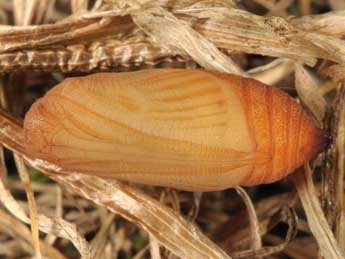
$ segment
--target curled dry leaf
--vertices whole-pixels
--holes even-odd
[[[267,64],[247,71],[250,76],[255,79],[269,85],[273,85],[277,83],[288,75],[292,73],[293,71],[293,63],[292,61],[288,59],[279,58]]]
[[[303,103],[307,106],[319,123],[321,125],[323,119],[326,111],[326,102],[325,100],[318,90],[318,84],[315,78],[301,65],[297,64],[295,67],[295,86],[298,94]]]
[[[23,155],[24,159],[35,168],[43,172],[53,179],[65,186],[70,188],[76,193],[100,205],[104,206],[112,212],[120,214],[127,219],[133,222],[144,229],[157,239],[160,243],[176,255],[185,258],[231,258],[227,254],[200,232],[196,226],[188,222],[170,209],[165,207],[158,201],[148,196],[136,189],[120,182],[80,174],[72,172],[65,172],[55,165],[49,164],[41,160],[35,160],[31,155],[26,152],[23,146],[23,141],[22,128],[7,114],[1,111],[0,122],[0,140],[6,147],[15,152]],[[44,228],[51,230],[51,226],[58,228],[59,224],[54,223],[58,225],[49,225]],[[39,223],[44,225],[42,218],[39,218]]]

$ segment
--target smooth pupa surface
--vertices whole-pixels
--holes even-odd
[[[34,103],[25,118],[24,127],[26,149],[38,158],[58,165],[65,170],[151,185],[166,186],[189,191],[207,191],[220,190],[239,185],[254,185],[276,181],[287,175],[320,152],[325,146],[326,139],[322,130],[316,127],[313,121],[295,100],[276,88],[265,85],[257,81],[236,76],[200,70],[162,69],[154,69],[135,72],[113,73],[99,73],[84,77],[67,79],[50,90],[45,96]]]

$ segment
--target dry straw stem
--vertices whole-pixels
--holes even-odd
[[[316,31],[323,34],[336,36],[343,37],[345,33],[345,10],[340,11],[336,11],[328,13],[316,15],[309,15],[296,18],[297,17],[289,18],[289,21],[294,25],[304,30],[311,31]]]
[[[8,26],[0,30],[0,65],[1,71],[9,71],[15,69],[32,69],[50,71],[61,71],[77,70],[78,64],[84,64],[82,71],[91,71],[96,68],[110,69],[122,65],[128,66],[141,64],[158,62],[154,59],[169,58],[178,55],[194,59],[203,66],[224,71],[231,71],[241,73],[232,62],[214,47],[226,50],[288,58],[311,65],[315,64],[317,57],[340,63],[344,62],[344,55],[345,41],[341,39],[345,32],[344,23],[345,11],[335,12],[303,18],[284,18],[276,16],[266,17],[260,16],[241,10],[233,8],[229,1],[218,1],[210,0],[201,2],[189,0],[183,1],[145,1],[145,5],[136,4],[136,8],[120,9],[122,5],[116,8],[109,6],[105,9],[72,16],[55,24],[17,27]],[[119,59],[119,52],[111,52],[112,39],[120,41],[115,46],[121,45],[126,47],[127,55],[125,60]],[[135,40],[138,36],[141,40],[142,45],[138,46]],[[327,25],[329,21],[337,29]],[[147,56],[145,49],[151,50]],[[175,26],[181,30],[172,30]],[[48,60],[47,52],[52,57]],[[79,55],[73,55],[75,50]],[[175,33],[167,34],[171,30]],[[124,1],[130,4],[133,1]],[[172,45],[171,41],[177,44]]]
[[[56,207],[55,211],[56,211],[55,217],[58,218],[63,218],[63,208],[62,199],[63,201],[62,194],[62,190],[60,186],[56,185],[55,187],[56,189],[56,193],[54,199],[56,196],[56,200],[54,203]],[[56,241],[57,237],[51,233],[48,233],[45,239],[45,242],[52,245]],[[51,199],[50,196],[49,198]]]
[[[80,235],[76,229],[75,225],[61,219],[51,219],[45,216],[39,214],[37,222],[41,231],[46,233],[50,233],[60,237],[65,238],[69,240],[73,243],[80,253],[84,259],[88,258],[92,258],[88,245],[84,238]],[[10,192],[6,189],[0,180],[0,198],[7,210],[11,212],[14,216],[20,220],[25,223],[30,224],[31,222],[22,208],[12,196]]]
[[[334,259],[340,259],[344,257],[334,236],[330,228],[322,210],[317,196],[314,187],[311,175],[313,174],[307,165],[304,169],[299,169],[292,177],[298,192],[301,201],[307,217],[309,226],[311,231],[316,239],[320,250],[321,255],[325,258]]]
[[[248,223],[248,218],[243,215],[246,213],[240,213],[233,217],[231,217],[229,221],[219,226],[219,227],[212,235],[215,239],[221,243],[221,247],[230,254],[234,258],[257,258],[261,257],[266,258],[266,256],[283,251],[286,247],[294,238],[297,232],[297,217],[294,211],[291,207],[294,206],[296,200],[291,193],[283,193],[285,194],[278,195],[265,199],[257,203],[255,207],[256,216],[259,220],[258,225],[258,229],[260,236],[266,236],[271,229],[281,222],[286,222],[289,228],[284,241],[274,243],[272,246],[266,246],[259,249],[253,250],[254,249],[237,252],[243,249],[243,247],[249,247],[252,240],[252,230],[251,223]]]
[[[336,98],[329,112],[332,116],[329,124],[330,132],[333,138],[333,145],[329,152],[329,154],[333,159],[330,170],[327,170],[324,174],[325,181],[323,189],[323,199],[326,203],[325,210],[327,218],[331,225],[334,225],[335,233],[336,238],[342,251],[345,251],[345,207],[344,203],[345,199],[344,187],[345,165],[345,91],[344,83],[345,77],[345,68],[343,64],[339,65],[332,65],[323,70],[322,73],[325,77],[330,78],[336,85]],[[333,208],[326,205],[332,204]]]
[[[344,193],[345,159],[345,89],[344,84],[339,84],[337,91],[338,93],[335,107],[337,107],[335,118],[335,125],[334,129],[336,138],[335,139],[335,152],[334,156],[336,159],[332,174],[336,177],[336,194],[335,201],[337,205],[338,209],[338,214],[335,220],[335,232],[336,238],[343,252],[345,249],[345,200]]]
[[[0,181],[3,182],[4,186],[7,186],[7,178],[8,174],[6,164],[5,165],[4,149],[2,145],[0,148]]]
[[[301,238],[296,238],[290,242],[286,248],[284,249],[284,253],[291,258],[297,259],[301,259],[318,258],[318,249],[317,245],[312,237],[299,237]],[[283,241],[280,237],[272,235],[266,235],[265,237],[265,241],[271,243],[280,243]]]
[[[87,9],[88,1],[84,0],[72,0],[71,3],[72,9],[72,13],[82,13],[86,11]]]
[[[277,216],[278,217],[272,217],[273,221],[276,219],[276,222],[273,222],[273,226],[274,225],[281,220],[287,223],[289,227],[285,240],[285,241],[277,245],[264,247],[254,250],[249,250],[232,253],[232,257],[235,258],[266,258],[266,257],[283,250],[291,240],[293,240],[297,232],[297,216],[294,211],[295,210],[285,207],[283,207],[281,211],[280,210]],[[268,230],[271,226],[267,226]]]
[[[260,232],[260,228],[257,216],[255,210],[254,206],[250,198],[246,192],[243,188],[238,186],[239,187],[235,187],[235,189],[239,195],[240,195],[244,202],[246,206],[248,212],[250,225],[251,230],[252,246],[251,248],[255,250],[261,248],[262,246],[262,242]]]
[[[39,229],[43,232],[52,234],[70,240],[75,246],[78,250],[82,256],[82,258],[91,258],[91,253],[88,245],[84,238],[80,235],[76,229],[76,226],[60,218],[51,219],[43,215],[38,214],[37,221]],[[25,212],[18,202],[15,200],[8,189],[6,189],[2,181],[0,181],[0,199],[2,203],[6,208],[9,211],[17,218],[23,222],[29,224],[31,223]],[[12,122],[14,126],[12,129],[12,131],[20,130],[19,124],[14,119]],[[1,129],[2,133],[6,134],[8,128],[4,125]],[[5,165],[2,163],[0,170],[4,170]],[[21,154],[19,152],[15,154]],[[7,117],[5,114],[3,116]],[[11,142],[13,144],[15,143]]]
[[[160,254],[160,248],[159,250],[160,246],[159,243],[157,241],[154,236],[150,235],[150,252],[151,258],[159,259],[163,259],[162,258]]]
[[[236,217],[232,218],[228,221],[221,225],[218,230],[217,229],[213,235],[221,244],[221,247],[228,251],[247,245],[251,241],[250,228],[247,223],[244,227],[236,230],[236,226],[241,225],[241,222],[248,219],[242,215],[244,214],[240,214]],[[256,215],[259,220],[259,228],[261,237],[270,231],[269,224],[270,220],[275,214],[279,213],[279,211],[282,207],[291,206],[290,202],[294,200],[291,194],[287,193],[283,193],[285,194],[278,195],[265,199],[257,203],[255,207]],[[233,224],[233,222],[237,222],[239,224]],[[274,226],[271,224],[272,228]]]
[[[7,232],[7,231],[15,237],[21,239],[25,241],[25,244],[31,244],[32,242],[32,235],[26,226],[17,219],[3,210],[1,208],[0,210],[0,226],[1,232]],[[66,259],[59,251],[52,246],[48,245],[44,242],[40,241],[40,245],[42,252],[43,255],[47,258],[62,259]],[[21,249],[17,249],[13,254],[9,254],[7,258],[11,258],[17,256],[16,252]],[[21,246],[21,242],[17,242],[20,243],[17,245]],[[8,251],[7,249],[3,251]],[[33,251],[29,251],[30,253]],[[3,254],[5,253],[0,253]]]
[[[17,69],[25,70],[29,69],[49,72],[53,71],[70,72],[89,72],[95,70],[104,70],[120,68],[134,67],[138,67],[142,65],[154,65],[163,62],[171,62],[176,61],[170,52],[152,45],[145,40],[137,37],[123,41],[115,40],[107,40],[94,42],[87,46],[82,44],[76,45],[72,45],[67,47],[59,46],[53,49],[41,50],[28,50],[11,53],[0,56],[0,68],[1,72],[10,72]],[[183,62],[185,60],[179,59]]]
[[[174,254],[182,258],[231,258],[227,254],[200,232],[196,226],[188,222],[176,213],[159,202],[136,189],[122,183],[76,173],[63,171],[58,167],[34,158],[26,152],[23,146],[22,127],[12,119],[5,113],[1,111],[0,124],[0,142],[6,147],[14,152],[20,154],[31,165],[35,168],[47,174],[48,176],[82,196],[96,203],[105,207],[111,211],[120,215],[140,226],[153,236],[164,246]],[[40,217],[38,222],[44,226],[45,223]],[[53,226],[46,227],[51,231]]]
[[[40,248],[39,231],[38,225],[37,210],[35,199],[31,186],[30,178],[24,163],[23,158],[19,156],[15,153],[14,156],[19,175],[20,175],[21,180],[24,185],[27,196],[30,212],[31,229],[33,241],[33,245],[35,249],[35,254],[38,259],[42,259],[42,256]]]
[[[312,180],[312,173],[307,165],[304,170],[299,170],[293,175],[293,179],[306,214],[311,231],[316,239],[320,250],[321,255],[325,258],[344,258],[345,238],[344,234],[345,228],[344,189],[343,183],[344,181],[344,163],[345,159],[344,154],[345,148],[344,120],[345,116],[344,93],[345,91],[342,83],[340,83],[335,104],[333,108],[332,129],[336,132],[331,132],[335,140],[335,152],[332,156],[335,160],[332,165],[333,170],[326,172],[325,184],[330,191],[325,190],[328,196],[328,201],[337,207],[337,211],[330,210],[326,207],[326,216],[322,210]],[[318,93],[317,84],[310,74],[302,66],[296,65],[296,88],[301,98],[313,113],[320,123],[325,115],[326,103],[322,96]],[[334,65],[330,68],[326,69],[325,75],[338,74],[338,70],[342,70],[342,65]],[[329,223],[335,227],[335,236],[331,231]],[[342,76],[338,77],[334,77],[333,80],[343,80]],[[304,86],[309,86],[308,89]],[[314,88],[314,91],[309,91]]]
[[[115,218],[115,214],[111,213],[110,213],[106,215],[106,216],[100,230],[97,233],[94,239],[92,240],[91,244],[91,248],[93,252],[93,257],[96,258],[104,258],[105,247],[106,243],[107,235],[109,234],[110,230]]]

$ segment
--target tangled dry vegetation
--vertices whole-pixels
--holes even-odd
[[[0,115],[0,172],[1,176],[0,187],[0,258],[79,258],[212,258],[345,258],[345,203],[344,199],[345,145],[345,21],[344,0],[243,0],[236,3],[229,0],[95,0],[18,0],[8,1],[2,0],[0,4],[0,68],[1,75],[0,100],[2,108]],[[24,150],[21,120],[29,105],[49,88],[65,77],[101,71],[120,71],[162,66],[169,67],[201,67],[255,78],[269,84],[274,84],[296,97],[332,135],[332,144],[327,152],[311,163],[300,169],[287,179],[271,185],[201,194],[195,194],[168,189],[139,186],[82,175],[68,174],[47,163],[41,163]]]

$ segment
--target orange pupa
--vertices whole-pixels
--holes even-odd
[[[276,88],[265,85],[255,80],[231,75],[200,70],[164,69],[153,69],[135,72],[115,73],[100,73],[84,77],[67,79],[52,89],[42,98],[32,105],[25,118],[24,127],[26,149],[38,158],[58,165],[65,170],[151,185],[163,186],[192,191],[208,191],[221,190],[238,185],[248,186],[277,181],[293,171],[307,161],[311,159],[324,149],[326,141],[325,133],[315,125],[312,119],[295,100]]]

